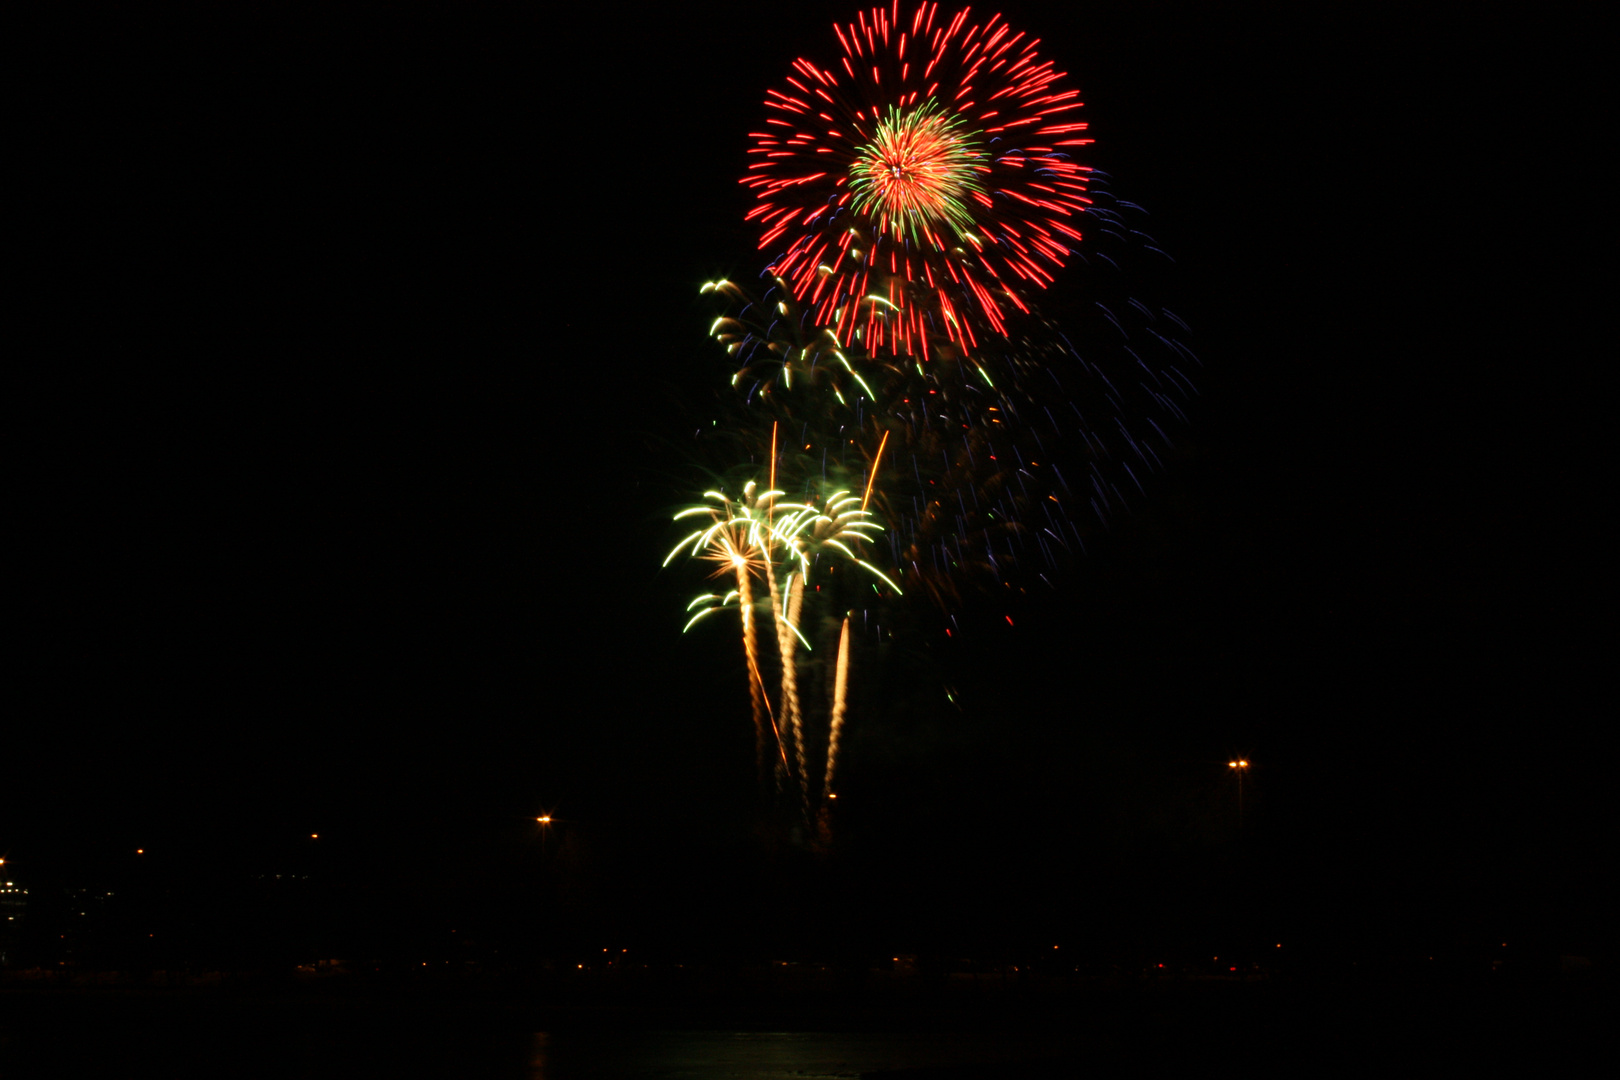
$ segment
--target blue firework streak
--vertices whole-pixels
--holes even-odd
[[[781,465],[804,486],[859,482],[885,432],[892,438],[872,500],[890,526],[888,554],[908,584],[946,606],[974,585],[1007,585],[1016,577],[1040,576],[1084,550],[1088,535],[1107,527],[1148,491],[1151,476],[1163,469],[1196,391],[1191,374],[1199,362],[1184,340],[1188,328],[1173,312],[1140,299],[1130,288],[1142,266],[1169,262],[1141,225],[1145,214],[1098,184],[1091,247],[1077,254],[1088,304],[1069,333],[1035,309],[971,351],[938,337],[923,356],[883,349],[877,355],[817,324],[782,279],[767,276],[748,286],[730,282],[705,287],[726,304],[712,330],[731,358],[731,381],[755,431],[768,417],[794,436]]]

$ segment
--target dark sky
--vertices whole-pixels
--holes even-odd
[[[22,260],[12,354],[32,391],[13,406],[18,657],[0,786],[0,846],[18,863],[85,865],[140,843],[222,850],[319,830],[392,851],[497,833],[549,808],[609,846],[669,862],[671,850],[723,852],[748,830],[751,740],[739,657],[676,631],[695,577],[659,571],[676,509],[701,481],[681,455],[687,421],[725,376],[696,286],[758,269],[737,178],[762,95],[796,54],[829,50],[835,5],[583,5],[559,15],[516,4],[169,5],[161,15],[83,8],[28,29]],[[969,872],[1044,863],[1036,890],[1070,887],[1095,851],[1132,874],[1229,800],[1227,758],[1247,755],[1270,874],[1302,908],[1353,892],[1374,907],[1426,896],[1494,918],[1591,921],[1599,850],[1613,842],[1596,736],[1614,701],[1598,674],[1608,576],[1597,574],[1596,375],[1612,361],[1592,260],[1600,242],[1577,183],[1597,153],[1571,137],[1590,77],[1576,55],[1597,30],[1492,4],[1171,4],[1003,4],[1010,22],[1038,34],[1085,92],[1100,164],[1178,262],[1168,293],[1205,365],[1184,454],[1144,507],[1013,630],[985,617],[948,657],[966,704],[947,716],[877,708],[852,720],[850,779],[869,850],[919,851],[924,882],[956,851]]]

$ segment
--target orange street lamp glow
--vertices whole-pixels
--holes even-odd
[[[1243,788],[1242,784],[1244,771],[1249,767],[1249,762],[1245,759],[1239,759],[1228,763],[1229,767],[1237,772],[1238,786],[1239,827],[1241,828],[1243,815]]]

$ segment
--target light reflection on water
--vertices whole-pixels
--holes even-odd
[[[1064,1062],[1065,1069],[1031,1068],[1029,1076],[1077,1075],[1079,1036],[994,1032],[890,1033],[565,1030],[531,1035],[487,1017],[462,1016],[451,1021],[432,1013],[254,1008],[248,1012],[183,1004],[143,1011],[119,1001],[83,1020],[85,1001],[35,1002],[34,1015],[9,1015],[0,1007],[0,1080],[72,1076],[117,1077],[155,1074],[170,1080],[229,1077],[233,1080],[355,1080],[360,1077],[402,1080],[417,1076],[542,1080],[841,1080],[905,1069],[948,1067],[937,1078],[1022,1077],[1025,1064]]]
[[[1075,1058],[1077,1040],[1061,1035],[966,1033],[881,1033],[576,1032],[534,1034],[528,1080],[848,1080],[867,1073],[910,1068],[955,1066],[968,1076],[972,1067]]]

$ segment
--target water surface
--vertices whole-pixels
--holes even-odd
[[[1063,1035],[1018,1033],[726,1032],[618,1032],[538,1033],[532,1037],[529,1080],[843,1080],[896,1070],[951,1067],[966,1078],[975,1067],[1002,1066],[999,1075],[1016,1063],[1041,1064],[1077,1058],[1079,1039]]]

